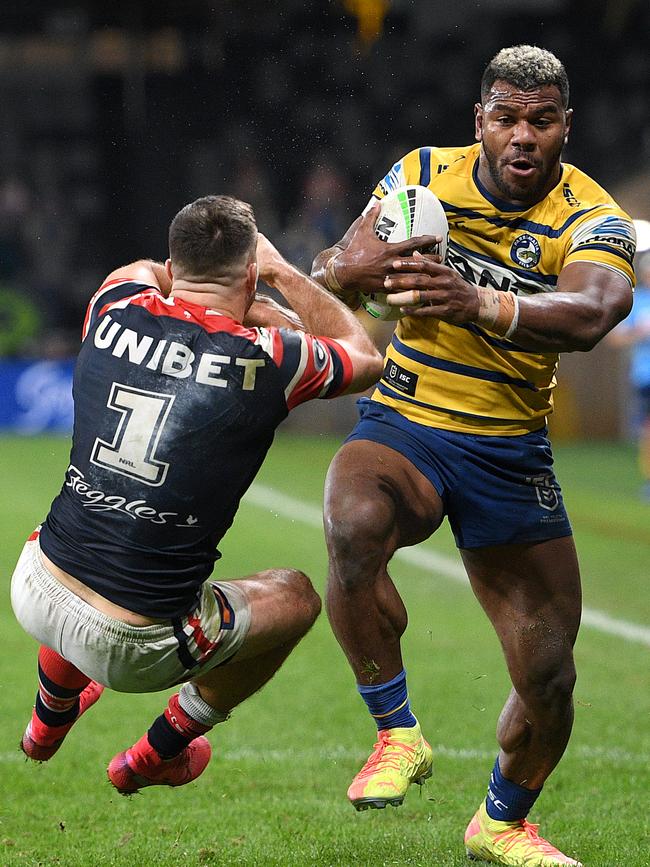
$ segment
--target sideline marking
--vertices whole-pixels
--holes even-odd
[[[250,760],[254,761],[286,763],[288,761],[301,761],[306,762],[325,759],[334,763],[338,761],[362,761],[368,754],[355,748],[339,745],[332,747],[325,747],[301,749],[261,749],[245,746],[235,747],[219,751],[219,760],[233,762]],[[642,753],[634,753],[617,748],[583,746],[570,746],[563,760],[576,759],[583,762],[604,761],[615,764],[628,763],[638,767],[650,763],[650,755]],[[449,747],[442,744],[432,744],[434,755],[461,761],[493,761],[496,748],[459,748]],[[0,764],[16,763],[37,764],[28,760],[22,752],[16,750],[11,752],[0,753]]]
[[[340,760],[361,761],[367,756],[367,752],[341,745],[332,748],[306,749],[278,749],[264,750],[243,746],[225,750],[220,756],[227,761],[247,760],[266,760],[284,762],[294,759],[306,761],[324,758],[333,762]],[[650,758],[648,754],[631,752],[616,748],[583,746],[568,747],[564,758],[591,762],[599,760],[615,763],[628,763],[638,766],[648,762]],[[495,748],[457,748],[431,743],[434,757],[439,756],[455,760],[468,761],[494,761]]]
[[[263,485],[253,484],[242,501],[261,508],[266,508],[281,517],[317,528],[322,528],[322,512],[320,508]],[[420,546],[398,550],[393,558],[427,571],[434,571],[439,575],[469,587],[468,581],[463,565],[451,558]],[[582,608],[582,625],[626,640],[640,643],[650,647],[650,627],[616,618],[598,610],[589,608]]]

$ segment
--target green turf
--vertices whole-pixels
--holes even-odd
[[[164,695],[128,696],[110,693],[81,721],[50,765],[26,763],[16,747],[35,694],[35,643],[15,625],[8,601],[9,578],[23,539],[46,512],[66,465],[68,444],[60,439],[0,439],[0,530],[5,604],[0,608],[1,659],[0,768],[3,796],[0,808],[0,864],[5,865],[259,865],[425,865],[443,867],[467,864],[462,845],[463,828],[483,796],[495,752],[494,725],[508,687],[498,644],[467,586],[396,561],[392,570],[411,614],[404,642],[412,702],[436,753],[434,778],[421,790],[411,790],[402,808],[356,814],[346,802],[344,791],[372,745],[374,729],[355,690],[352,676],[323,616],[272,682],[211,735],[215,757],[200,780],[179,790],[152,789],[130,799],[118,797],[106,781],[104,768],[113,754],[133,742],[164,706]],[[584,627],[577,645],[576,725],[570,747],[531,816],[565,852],[578,854],[587,867],[646,867],[650,864],[647,810],[650,787],[650,726],[648,646]],[[585,445],[556,448],[558,471],[575,527],[585,582],[585,605],[624,620],[649,626],[650,507],[637,501],[638,480],[632,449],[611,445]],[[327,562],[321,530],[248,501],[222,546],[221,575],[238,576],[269,566],[292,565],[307,571],[322,592]],[[326,468],[337,443],[329,437],[279,436],[259,482],[318,507]],[[427,548],[454,557],[450,534],[445,526]]]

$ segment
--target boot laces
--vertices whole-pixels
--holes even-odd
[[[415,752],[415,748],[397,739],[391,737],[389,730],[381,730],[378,734],[378,740],[373,747],[373,752],[357,776],[359,778],[370,776],[381,770],[391,768],[401,772],[401,763],[403,759],[411,760]]]
[[[498,836],[503,842],[504,851],[507,852],[516,845],[523,842],[521,838],[521,832],[525,832],[529,851],[555,857],[565,858],[550,842],[539,836],[538,831],[540,825],[531,823],[524,819],[517,827]]]

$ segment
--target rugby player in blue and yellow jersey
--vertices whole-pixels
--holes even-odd
[[[12,579],[12,604],[19,623],[39,642],[39,691],[21,746],[28,757],[43,762],[54,756],[75,721],[98,700],[105,686],[123,692],[151,692],[179,685],[163,712],[136,744],[115,756],[108,766],[109,781],[123,794],[151,785],[180,786],[198,777],[210,759],[210,744],[204,735],[273,675],[319,614],[320,601],[306,576],[294,568],[269,569],[238,581],[209,581],[220,543],[270,447],[277,426],[295,405],[369,387],[381,373],[381,357],[351,311],[286,261],[257,230],[251,206],[226,196],[206,196],[188,205],[175,216],[169,232],[170,258],[164,265],[144,260],[114,270],[90,301],[74,378],[75,419],[71,456],[63,485],[43,524],[28,539]],[[258,271],[267,284],[281,289],[295,313],[256,293]],[[374,234],[370,218],[357,239]]]
[[[410,708],[399,640],[407,624],[407,612],[386,568],[396,549],[425,540],[448,518],[473,589],[500,638],[513,686],[497,725],[498,751],[486,798],[466,830],[465,845],[469,856],[505,865],[535,867],[577,863],[540,837],[526,817],[568,743],[573,720],[574,644],[580,621],[581,593],[577,557],[546,433],[559,352],[587,351],[629,313],[632,297],[635,238],[632,222],[601,187],[576,168],[560,162],[572,120],[566,71],[554,54],[534,46],[517,46],[500,51],[485,70],[475,116],[476,144],[465,147],[420,147],[395,164],[373,192],[376,200],[403,183],[427,185],[443,203],[449,222],[449,250],[446,263],[433,256],[394,257],[388,245],[371,238],[364,251],[349,246],[356,222],[339,244],[317,256],[313,275],[354,308],[360,292],[384,291],[404,312],[387,351],[383,375],[370,400],[361,401],[361,419],[333,461],[326,484],[325,519],[330,559],[327,606],[332,627],[357,677],[358,688],[377,724],[379,736],[371,757],[349,787],[348,796],[357,809],[400,804],[410,783],[421,782],[431,774],[432,753]]]

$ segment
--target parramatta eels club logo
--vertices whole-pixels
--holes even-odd
[[[541,250],[538,242],[531,234],[522,234],[516,238],[512,244],[510,252],[511,259],[518,265],[527,269],[531,269],[537,265],[541,256]]]

